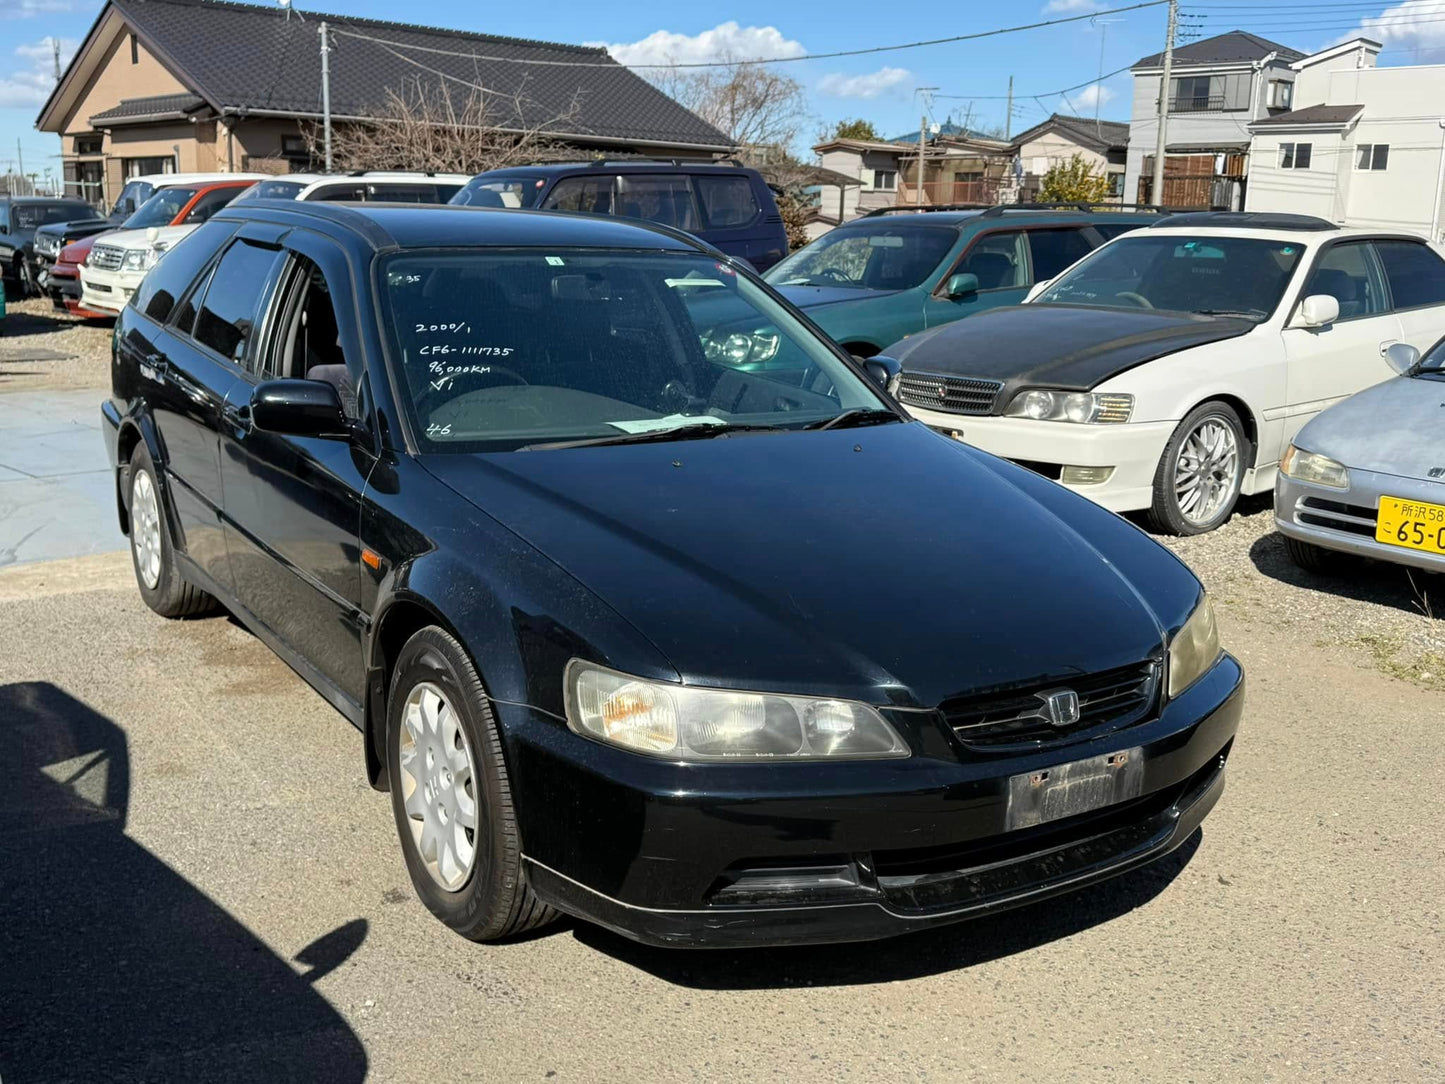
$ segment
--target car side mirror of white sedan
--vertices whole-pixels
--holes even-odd
[[[1326,294],[1318,294],[1305,297],[1300,304],[1296,325],[1303,327],[1321,327],[1334,323],[1339,317],[1339,302],[1334,296]]]
[[[1420,353],[1418,349],[1408,343],[1397,342],[1390,345],[1385,351],[1385,357],[1389,365],[1396,373],[1403,374],[1410,372],[1419,361]]]

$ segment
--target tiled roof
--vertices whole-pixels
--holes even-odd
[[[1278,53],[1279,59],[1289,62],[1302,59],[1305,54],[1247,32],[1238,29],[1175,48],[1172,62],[1176,69],[1200,66],[1258,61],[1272,52]],[[1133,68],[1150,68],[1162,66],[1163,54],[1158,53],[1139,59]]]
[[[1129,124],[1121,122],[1089,119],[1054,113],[1046,120],[1014,137],[1011,142],[1016,147],[1030,141],[1051,128],[1057,129],[1079,145],[1103,151],[1127,146],[1129,137]]]
[[[1354,118],[1364,107],[1360,104],[1349,104],[1345,105],[1315,105],[1279,114],[1258,120],[1250,124],[1251,128],[1292,125],[1315,124],[1344,124]]]
[[[489,90],[499,127],[532,127],[556,120],[577,103],[575,118],[556,130],[566,134],[725,148],[731,143],[722,133],[610,58],[604,49],[511,38],[256,5],[211,0],[109,0],[145,43],[218,111],[249,110],[316,116],[320,111],[319,24],[324,18],[332,31],[331,104],[335,117],[375,116],[387,102],[387,90],[401,90],[416,80],[433,93],[444,87],[459,104],[474,84]]]
[[[117,106],[94,115],[90,119],[92,124],[113,121],[182,117],[205,106],[204,100],[195,94],[181,93],[121,100]]]

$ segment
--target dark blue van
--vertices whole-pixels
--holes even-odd
[[[522,208],[607,214],[647,220],[685,230],[734,257],[741,257],[763,272],[788,253],[787,233],[770,189],[757,171],[734,164],[679,160],[629,160],[531,166],[496,170],[479,174],[449,202],[454,205]]]

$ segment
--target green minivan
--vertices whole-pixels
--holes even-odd
[[[1157,220],[1155,209],[1077,204],[1024,204],[987,207],[892,207],[879,209],[836,228],[773,266],[763,277],[854,356],[868,357],[908,335],[1000,306],[1019,304],[1037,282],[1047,281],[1104,242]]]

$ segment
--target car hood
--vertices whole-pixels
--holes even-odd
[[[152,243],[149,228],[112,231],[104,236],[104,244],[125,249],[141,249],[150,247]],[[156,228],[154,240],[156,244],[172,245],[195,229],[196,225],[179,225]]]
[[[1293,442],[1299,447],[1333,458],[1347,467],[1412,478],[1431,478],[1430,470],[1445,467],[1445,379],[1399,376],[1367,389],[1326,410],[1304,426]]]
[[[907,706],[931,706],[968,691],[1048,681],[1141,661],[1158,653],[1164,636],[1159,618],[1123,570],[1146,567],[1153,578],[1145,593],[1193,603],[1198,584],[1183,566],[1132,527],[1051,485],[1045,491],[1069,502],[1072,524],[1000,471],[1018,471],[914,423],[840,431],[753,435],[660,444],[422,457],[425,468],[561,566],[649,638],[687,682],[839,696]]]
[[[883,351],[911,371],[932,372],[1003,381],[1007,392],[1026,386],[1044,386],[1084,391],[1136,366],[1187,349],[1247,334],[1258,325],[1244,318],[1219,318],[1160,311],[1031,304],[996,308],[901,341]]]
[[[779,293],[797,307],[807,310],[842,302],[859,302],[890,296],[901,291],[862,288],[819,286],[775,286]]]

